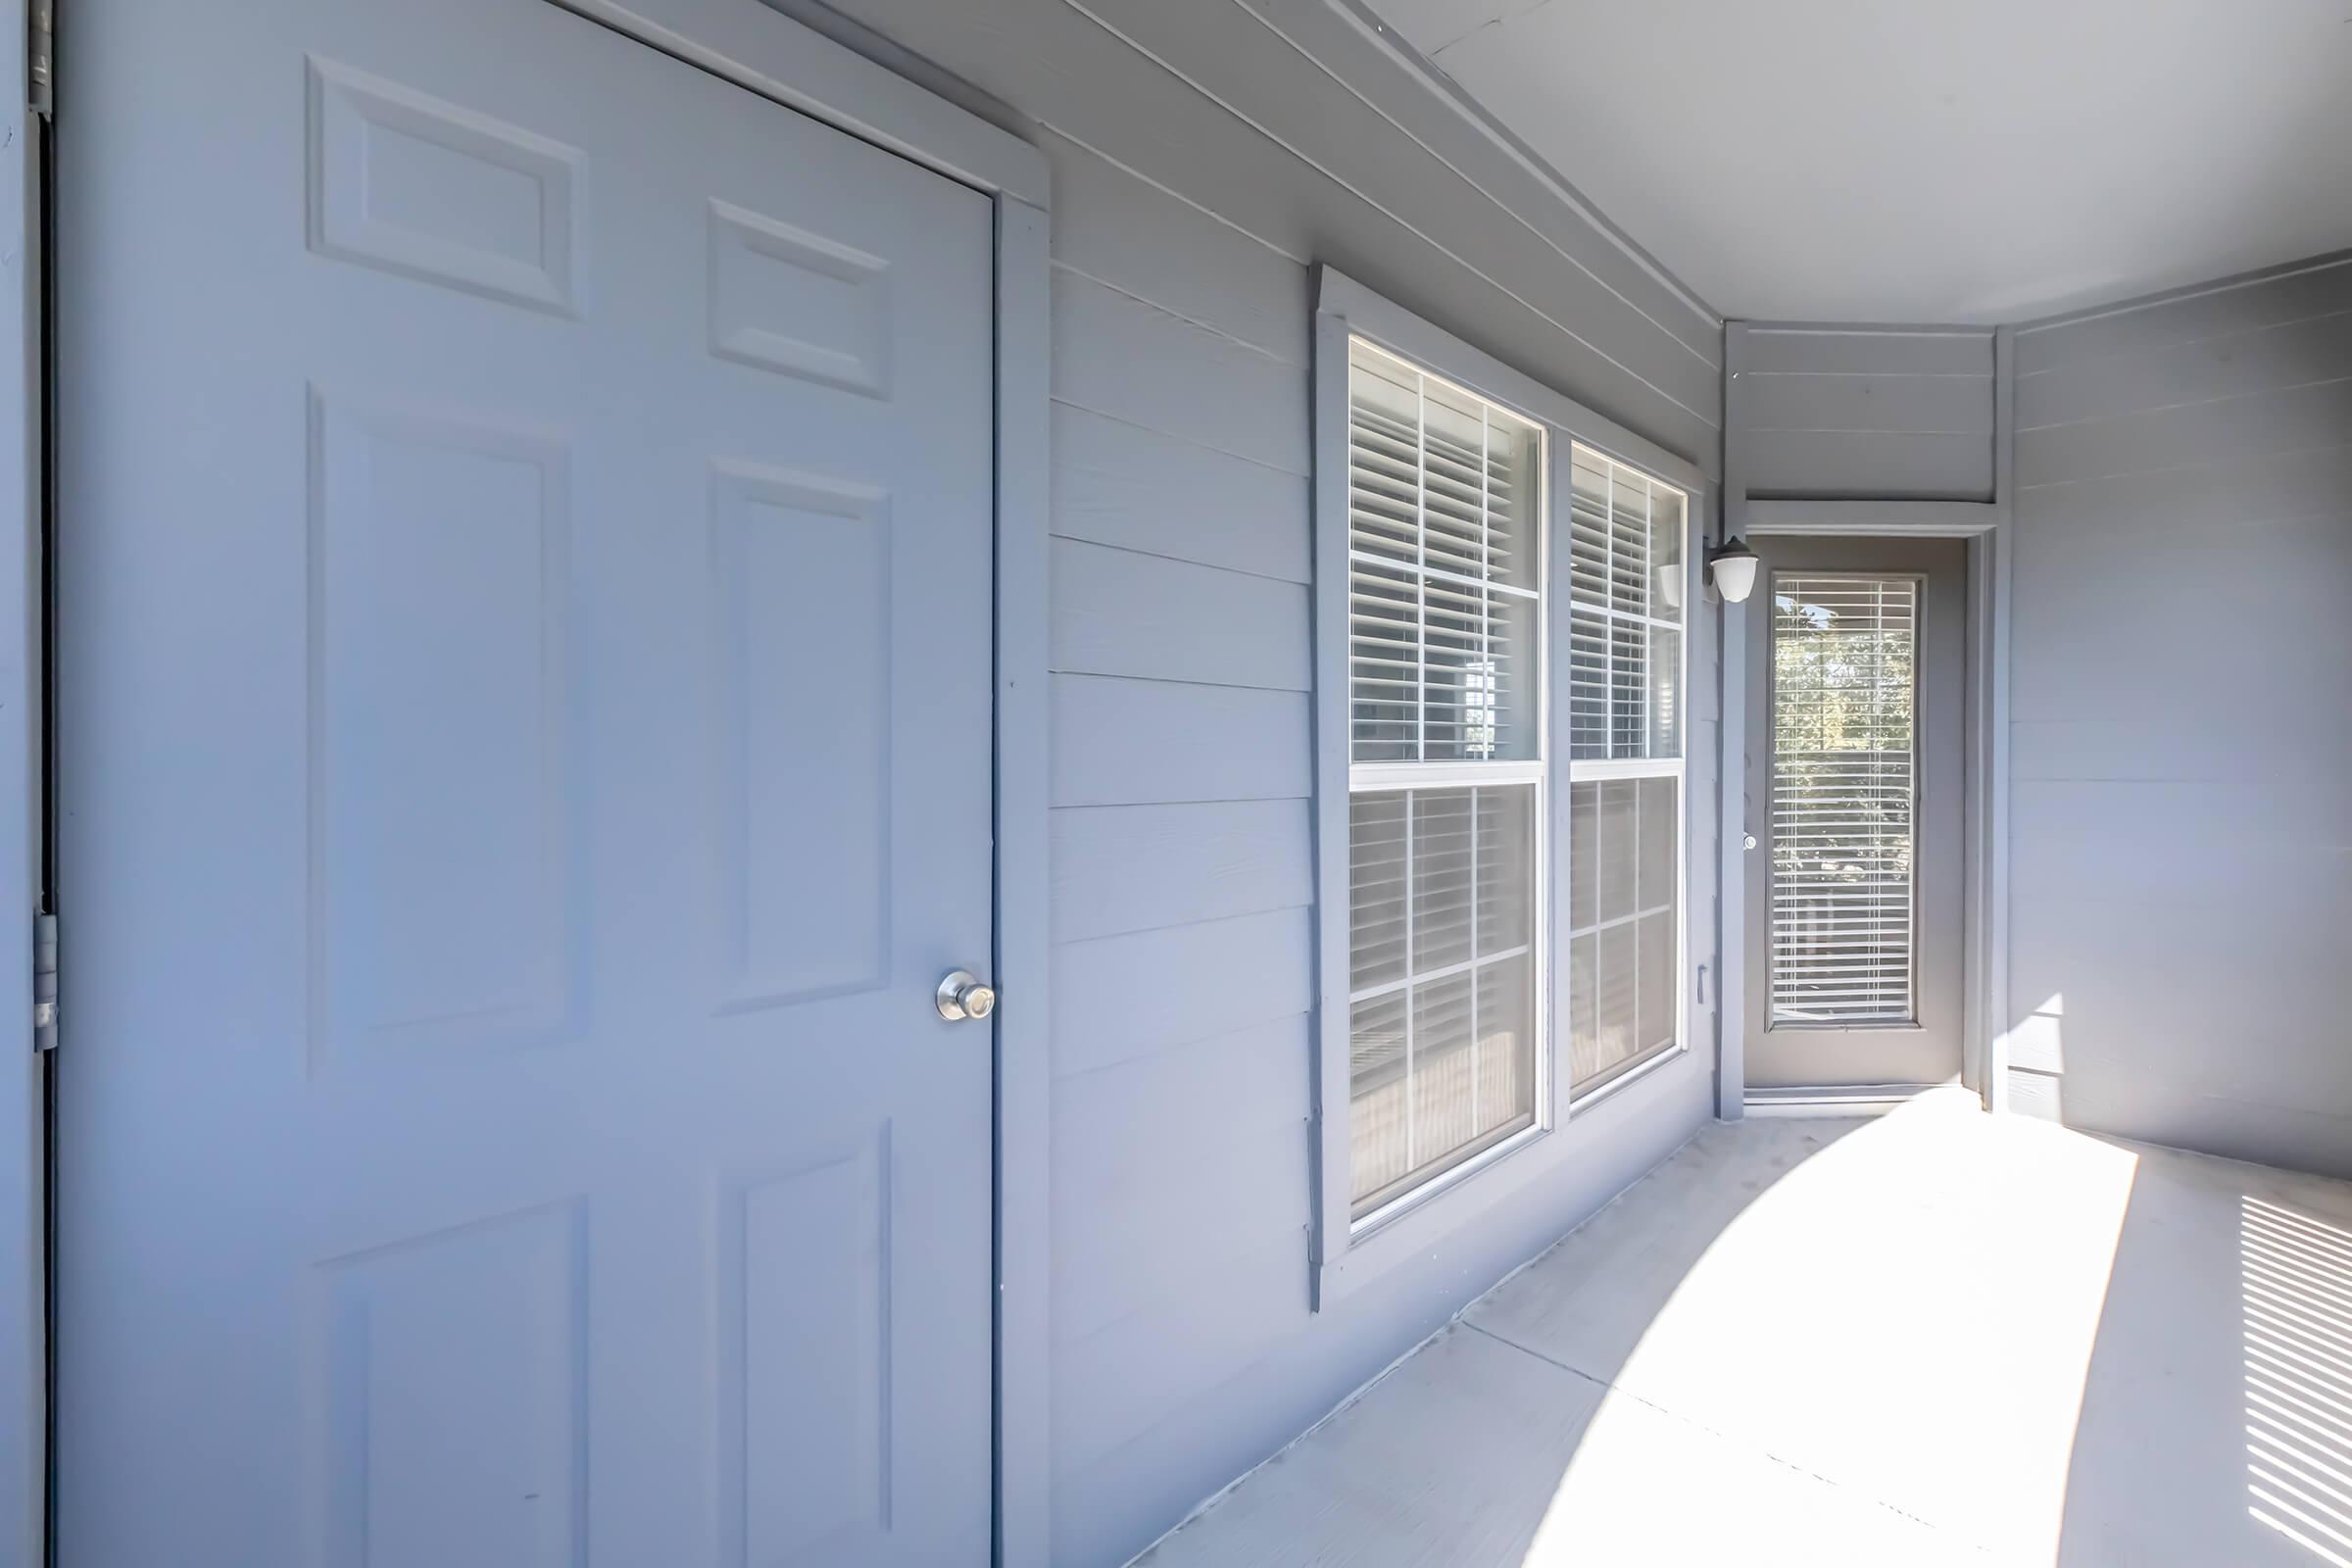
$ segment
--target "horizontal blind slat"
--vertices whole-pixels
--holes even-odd
[[[1776,1022],[1842,1025],[1914,1020],[1914,707],[1919,585],[1912,578],[1776,574],[1773,581],[1772,956],[1771,1004]]]

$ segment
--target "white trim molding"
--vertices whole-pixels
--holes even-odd
[[[43,615],[46,368],[42,173],[49,126],[28,112],[21,90],[0,125],[0,276],[7,290],[0,324],[0,429],[10,432],[0,450],[0,949],[20,956],[0,970],[0,1563],[42,1562],[47,1532],[48,1318],[46,1127],[50,1058],[34,1051],[31,958],[34,913],[46,895],[42,858],[47,769],[42,741],[46,630]],[[0,78],[26,81],[27,5],[22,0],[0,5]]]
[[[989,194],[1047,211],[1052,204],[1049,161],[1039,149],[759,0],[551,0],[667,54]]]
[[[1759,1090],[1746,1097],[1744,1108],[1746,1116],[1812,1119],[1849,1117],[1873,1117],[1886,1114],[1950,1086],[1898,1084],[1894,1085],[1859,1085],[1834,1089]]]
[[[1496,360],[1325,264],[1316,269],[1316,308],[1318,318],[1335,318],[1345,322],[1349,330],[1486,398],[1687,491],[1695,509],[1706,479],[1697,466]],[[1345,420],[1344,400],[1336,412]]]
[[[1690,898],[1688,848],[1682,857],[1682,927],[1678,1044],[1584,1099],[1572,1100],[1563,985],[1540,986],[1544,1053],[1558,1067],[1539,1064],[1536,1125],[1495,1144],[1358,1221],[1350,1215],[1348,796],[1351,782],[1437,785],[1449,778],[1544,776],[1550,782],[1542,814],[1544,906],[1561,913],[1569,907],[1569,706],[1564,697],[1544,702],[1547,768],[1507,764],[1351,765],[1349,739],[1349,380],[1351,340],[1359,338],[1545,428],[1546,527],[1565,528],[1574,449],[1581,443],[1686,492],[1684,605],[1693,607],[1683,631],[1687,670],[1700,667],[1703,563],[1697,547],[1707,491],[1699,466],[1541,384],[1325,265],[1317,269],[1313,372],[1315,558],[1313,607],[1317,987],[1309,1231],[1310,1303],[1318,1312],[1402,1263],[1428,1253],[1576,1157],[1621,1138],[1684,1074],[1664,1069],[1690,1056],[1694,961],[1704,957],[1690,924],[1703,916],[1705,901]],[[1563,543],[1545,550],[1545,597],[1554,614],[1566,615],[1568,552]],[[1539,925],[1538,948],[1554,976],[1567,973],[1566,923],[1556,917]],[[1562,630],[1545,638],[1547,685],[1553,694],[1568,691],[1569,640]],[[1690,817],[1686,781],[1683,836],[1687,847]]]
[[[1727,325],[1726,520],[1730,536],[1958,537],[1969,541],[1968,729],[1965,782],[1964,1051],[1962,1078],[1989,1109],[2005,1109],[2005,1021],[2008,1015],[2010,824],[2009,717],[2011,593],[2015,540],[2013,524],[2015,328],[1994,330],[1993,498],[1988,502],[1847,499],[1747,500],[1740,491],[1740,370],[1743,366],[1746,323]],[[1721,788],[1722,966],[1718,1115],[1727,1121],[1757,1110],[1743,1081],[1746,1017],[1744,846],[1750,819],[1745,787],[1746,634],[1750,603],[1726,607]]]

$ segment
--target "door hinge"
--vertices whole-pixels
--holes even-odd
[[[27,40],[28,100],[31,111],[45,122],[53,122],[55,110],[54,60],[55,50],[54,0],[32,0],[29,10],[29,36]]]
[[[39,912],[35,916],[33,972],[34,978],[33,1005],[34,1048],[37,1053],[55,1050],[58,1043],[58,1003],[59,946],[57,918],[53,913]]]

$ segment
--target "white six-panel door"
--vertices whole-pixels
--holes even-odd
[[[461,1568],[985,1562],[990,1514],[990,1026],[941,1021],[933,986],[990,956],[991,205],[979,195],[539,0],[87,0],[76,7],[61,172],[60,870],[73,952],[61,1098],[58,1535],[68,1568]]]

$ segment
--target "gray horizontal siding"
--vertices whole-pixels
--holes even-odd
[[[2306,264],[2255,278],[2227,281],[2146,302],[2130,303],[2021,328],[2016,350],[2022,394],[2026,378],[2120,353],[2136,354],[2269,326],[2302,322],[2345,311],[2342,260]]]
[[[1207,1399],[1217,1398],[1236,1371],[1276,1350],[1304,1316],[1307,1280],[1301,1261],[1301,1227],[1269,1226],[1249,1245],[1196,1261],[1197,1281],[1145,1298],[1123,1317],[1063,1340],[1057,1350],[1063,1370],[1054,1388],[1054,1421],[1063,1456],[1096,1464]]]
[[[1054,670],[1302,691],[1311,686],[1307,589],[1303,585],[1075,541],[1054,540],[1051,555],[1053,631],[1050,654]]]
[[[1719,452],[1720,325],[1324,0],[1211,0],[1177,7],[1130,0],[841,0],[837,8],[1001,100],[1054,164],[1052,582],[1053,1257],[1054,1560],[1095,1565],[1121,1562],[1207,1494],[1272,1451],[1478,1291],[1683,1138],[1703,1112],[1704,1070],[1696,1058],[1621,1110],[1622,1131],[1579,1126],[1592,1158],[1484,1217],[1440,1257],[1317,1317],[1307,1306],[1308,1097],[1316,911],[1312,908],[1309,263],[1330,262],[1520,368],[1712,471]],[[1692,694],[1692,745],[1700,745],[1715,697],[1704,676]]]
[[[1063,404],[1054,407],[1053,528],[1055,535],[1301,583],[1309,580],[1310,503],[1307,477],[1213,451],[1192,442]]]
[[[1054,938],[1066,942],[1311,904],[1309,803],[1302,801],[1250,801],[1054,810],[1052,827]]]
[[[1992,464],[1990,433],[1809,430],[1754,430],[1747,491],[1751,498],[1811,498],[1989,500]]]
[[[1746,334],[1746,364],[1731,392],[1730,407],[1742,452],[1746,494],[1753,497],[1948,499],[1989,499],[1992,487],[1993,411],[1991,335],[1977,329],[1751,325]]]
[[[1058,950],[1054,970],[1054,1069],[1057,1076],[1089,1072],[1245,1028],[1308,1012],[1313,1001],[1312,909],[1297,906],[1072,943]]]
[[[1297,260],[1213,218],[1183,198],[1142,179],[1049,128],[1039,138],[1052,163],[1055,208],[1051,249],[1056,262],[1294,365],[1309,361],[1309,290],[1305,268]]]
[[[1063,742],[1053,753],[1053,805],[1102,806],[1305,798],[1312,794],[1311,760],[1306,743],[1311,707],[1306,693],[1059,674],[1053,679],[1052,723]]]
[[[2129,408],[2103,416],[2086,416],[2065,424],[2019,429],[2017,438],[2020,471],[2031,471],[2038,484],[2057,484],[2268,457],[2337,445],[2352,422],[2352,380],[2251,389],[2230,397],[2184,405]]]
[[[1299,1240],[1306,1221],[1307,1023],[1301,1015],[1193,1043],[1187,1049],[1058,1081],[1055,1091],[1055,1209],[1056,1339],[1079,1340],[1149,1302],[1188,1295],[1184,1283],[1198,1271],[1289,1235]],[[1303,1241],[1294,1261],[1303,1284]]]
[[[1163,0],[1088,0],[1088,10],[1158,62],[1208,90],[1261,134],[1366,202],[1438,244],[1457,265],[1476,268],[1517,298],[1541,305],[1548,295],[1575,290],[1595,307],[1558,320],[1586,348],[1703,416],[1719,399],[1712,341],[1676,340],[1681,354],[1659,354],[1659,337],[1671,330],[1580,262],[1582,255],[1623,261],[1623,253],[1592,231],[1562,235],[1556,221],[1542,227],[1500,203],[1333,74],[1302,55],[1281,28],[1309,8],[1208,4],[1169,5]],[[1695,315],[1642,279],[1656,309],[1697,326]],[[1555,200],[1526,210],[1556,220],[1571,218]],[[1513,161],[1489,155],[1481,165],[1494,172],[1511,169]]]
[[[1989,378],[1993,370],[1990,329],[1754,322],[1748,325],[1747,369],[1762,374],[1960,375]]]
[[[1393,85],[1377,110],[1293,44],[1295,33],[1333,47],[1315,8],[1211,0],[1200,5],[1006,0],[942,7],[931,0],[844,0],[836,7],[1036,120],[1050,151],[1056,136],[1187,202],[1295,262],[1328,261],[1554,386],[1714,471],[1721,402],[1716,320],[1631,261],[1616,240],[1555,201],[1539,212],[1529,172],[1497,143],[1465,141],[1435,115],[1448,113],[1432,87]],[[1527,215],[1501,204],[1500,192],[1532,205]],[[1353,69],[1372,72],[1378,57],[1361,55]]]
[[[2270,1162],[2352,1175],[2352,1055],[2341,1050],[2343,934],[2352,928],[2352,624],[2342,612],[2352,560],[2352,265],[2310,269],[2027,329],[2019,334],[2017,550],[2014,583],[2012,1004],[2020,1015],[2042,1010],[2061,1114],[2078,1125]]]
[[[1295,474],[1311,473],[1304,362],[1279,360],[1265,351],[1066,269],[1056,268],[1053,280],[1053,393],[1054,399]]]
[[[2019,426],[2031,429],[2112,418],[2118,409],[2148,410],[2200,405],[2224,398],[2345,379],[2352,374],[2352,310],[2307,319],[2256,327],[2061,364],[2019,377],[2017,415]]]
[[[1425,1263],[1309,1317],[1299,1250],[1286,1278],[1276,1252],[1234,1252],[1088,1339],[1062,1347],[1055,1411],[1091,1440],[1082,1463],[1066,1452],[1054,1491],[1058,1562],[1114,1565],[1140,1547],[1102,1497],[1126,1498],[1138,1512],[1171,1523],[1240,1473],[1231,1457],[1264,1444],[1268,1432],[1294,1437],[1412,1345],[1436,1331],[1486,1285],[1557,1239],[1569,1226],[1549,1203],[1495,1204],[1449,1236]],[[1645,1084],[1659,1093],[1606,1101],[1578,1115],[1575,1215],[1587,1214],[1667,1156],[1707,1114],[1711,1092],[1704,1055],[1696,1053]],[[1081,1390],[1077,1379],[1125,1364],[1115,1384]],[[1344,1365],[1350,1381],[1335,1383],[1333,1361]],[[1191,1386],[1162,1393],[1179,1373]],[[1303,1250],[1303,1225],[1290,1246]]]
[[[1435,89],[1419,62],[1408,61],[1393,32],[1369,30],[1348,8],[1321,0],[1241,0],[1291,44],[1367,101],[1452,172],[1487,195],[1513,220],[1544,238],[1560,258],[1632,311],[1677,336],[1694,356],[1711,365],[1720,365],[1720,318],[1632,243],[1595,243],[1599,232],[1614,227],[1555,172],[1545,169],[1514,139],[1465,113],[1459,95]]]

